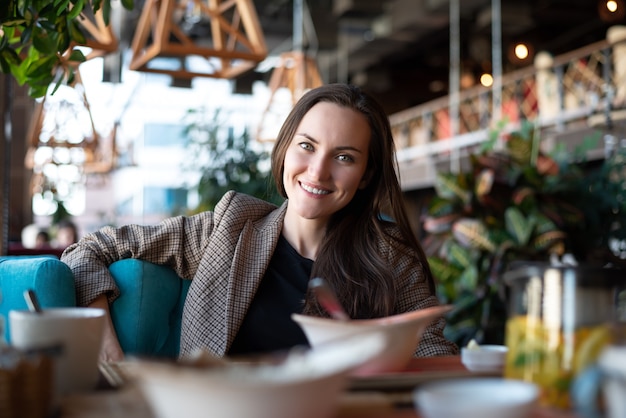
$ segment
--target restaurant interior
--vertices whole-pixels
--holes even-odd
[[[267,156],[281,120],[305,91],[327,83],[357,84],[378,99],[388,114],[395,142],[398,173],[411,225],[427,256],[444,310],[386,324],[376,338],[357,332],[347,344],[328,345],[328,354],[288,353],[289,363],[244,361],[227,374],[214,359],[193,359],[203,367],[216,367],[216,376],[197,375],[197,369],[171,370],[169,362],[149,361],[139,367],[100,363],[96,392],[45,400],[58,409],[32,412],[36,417],[199,417],[215,406],[215,416],[294,418],[294,410],[303,418],[431,418],[449,416],[555,418],[624,417],[626,380],[624,341],[626,313],[626,53],[626,2],[619,0],[137,0],[133,3],[111,0],[108,25],[99,12],[80,15],[86,42],[73,45],[87,57],[79,66],[60,53],[59,60],[77,76],[68,86],[51,84],[40,96],[3,67],[0,73],[0,159],[0,319],[9,318],[9,306],[34,286],[46,304],[75,305],[73,276],[58,259],[70,242],[61,241],[61,226],[68,220],[75,227],[73,241],[106,225],[155,224],[172,215],[196,213],[211,204],[199,185],[202,178],[222,176],[225,169],[209,162],[187,168],[194,145],[186,135],[199,126],[233,148],[211,153],[247,150]],[[145,358],[178,355],[183,305],[189,285],[169,269],[136,260],[120,260],[109,269],[126,294],[109,309],[124,349]],[[395,334],[423,336],[424,326],[440,315],[447,319],[445,336],[460,348],[459,355],[430,359],[395,351],[396,369],[366,370],[403,343],[385,334],[395,327],[408,326]],[[351,358],[351,371],[327,365],[342,357]],[[47,243],[35,244],[36,233],[46,231]],[[159,320],[169,325],[144,329],[145,324]],[[0,416],[17,416],[0,404]],[[263,397],[285,395],[270,405]],[[332,319],[332,326],[359,322]],[[59,282],[31,280],[36,274]],[[540,322],[523,322],[533,312]],[[210,397],[196,388],[213,387]],[[236,403],[245,388],[247,402]],[[460,386],[437,387],[452,380]],[[267,168],[267,159],[253,162]]]
[[[416,213],[414,227],[419,234],[419,212],[423,210],[423,196],[432,191],[435,173],[459,166],[462,156],[483,139],[467,138],[473,134],[485,137],[485,129],[504,117],[516,121],[537,119],[538,95],[521,91],[534,80],[521,72],[532,71],[536,56],[545,52],[556,58],[606,40],[608,29],[625,22],[621,8],[611,14],[603,1],[500,1],[495,11],[490,0],[469,0],[456,3],[443,0],[370,0],[356,1],[322,0],[311,3],[285,0],[262,0],[254,2],[260,42],[252,62],[230,74],[196,74],[182,64],[175,70],[129,71],[141,74],[164,74],[160,82],[170,94],[184,89],[192,90],[192,84],[207,78],[228,79],[229,96],[254,97],[252,86],[259,82],[267,89],[260,101],[269,102],[246,112],[256,114],[244,122],[261,142],[267,142],[260,129],[272,121],[267,115],[273,100],[283,90],[289,90],[294,95],[318,83],[347,82],[359,85],[375,94],[390,116],[396,135],[401,177],[408,202]],[[7,253],[10,242],[20,242],[23,228],[33,224],[50,224],[52,216],[33,213],[33,200],[46,191],[33,184],[42,181],[33,171],[41,170],[28,160],[41,144],[37,137],[42,125],[41,103],[29,97],[27,87],[18,85],[12,77],[0,73],[3,80],[2,109],[7,129],[0,133],[4,137],[3,210],[1,253]],[[121,79],[128,66],[148,68],[151,62],[125,58],[130,51],[140,52],[141,33],[157,29],[140,20],[146,3],[139,0],[130,11],[113,2],[110,27],[103,29],[109,44],[99,42],[97,81],[102,85],[119,86],[116,95],[133,96]],[[88,191],[123,171],[123,137],[109,127],[121,119],[129,102],[99,104],[90,94],[85,100],[92,120],[106,116],[113,121],[101,131],[93,129],[83,135],[100,137],[97,145],[91,140],[81,141],[80,148],[88,142],[98,156],[91,168],[78,166],[77,183],[90,184]],[[137,218],[99,219],[93,214],[112,197],[110,191],[102,197],[91,195],[84,188],[78,199],[100,202],[92,207],[85,203],[74,218],[82,234],[106,223],[119,223],[127,221],[153,222],[169,213]],[[563,110],[561,122],[545,117],[544,127],[552,137],[576,144],[589,130],[578,117],[569,118]],[[607,98],[599,81],[566,71],[560,83],[577,97],[571,100],[581,112],[592,112],[586,107],[591,99],[576,91],[589,82],[598,92],[592,100]],[[483,87],[481,77],[501,73],[504,81],[502,92],[503,111],[478,104],[480,97],[492,87]],[[185,29],[192,40],[210,35],[211,20],[205,16],[191,21]],[[166,58],[155,57],[170,66],[195,53],[192,47]],[[302,71],[303,79],[289,82],[286,68],[296,61],[295,73]],[[458,116],[448,114],[452,97],[460,97]],[[520,59],[514,52],[515,45],[523,45],[528,51]],[[140,143],[145,139],[137,135],[125,141]],[[620,121],[612,121],[611,126],[618,126]]]

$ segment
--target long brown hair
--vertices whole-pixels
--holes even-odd
[[[381,255],[378,243],[383,239],[415,256],[416,268],[421,267],[434,295],[434,283],[425,255],[414,234],[409,223],[396,170],[397,164],[393,139],[389,121],[383,109],[375,99],[356,86],[344,84],[328,84],[309,91],[300,99],[288,116],[279,133],[272,154],[272,172],[277,189],[283,197],[287,197],[283,182],[284,160],[288,148],[303,117],[318,102],[328,102],[357,111],[366,117],[370,126],[371,134],[366,177],[370,177],[366,187],[358,190],[349,204],[332,216],[313,267],[312,276],[325,278],[336,291],[342,303],[353,318],[366,318],[384,316],[395,313],[396,293],[392,268]],[[311,314],[324,315],[323,311],[309,295],[303,312]],[[392,224],[396,225],[400,235],[390,233]]]

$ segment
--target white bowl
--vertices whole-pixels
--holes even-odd
[[[375,374],[396,372],[404,369],[412,357],[420,341],[425,328],[434,320],[452,309],[452,306],[445,305],[432,307],[396,315],[381,318],[343,321],[335,319],[309,316],[298,314],[292,314],[293,320],[297,322],[304,332],[310,344],[314,348],[322,347],[326,344],[352,335],[375,332],[380,332],[385,336],[386,344],[385,350],[373,359],[354,370],[352,374],[362,376]]]
[[[229,363],[208,368],[184,365],[180,362],[137,361],[128,363],[128,374],[136,382],[157,418],[201,418],[209,416],[213,418],[329,418],[336,414],[340,395],[347,385],[350,371],[379,354],[385,348],[384,337],[380,334],[358,336],[328,345],[322,349],[291,353],[281,363]]]
[[[414,404],[420,415],[424,418],[521,418],[529,417],[537,401],[540,389],[534,384],[522,381],[499,378],[475,378],[452,379],[430,383],[417,387],[413,393]]]
[[[464,346],[461,350],[461,360],[467,369],[473,372],[498,373],[502,373],[504,369],[508,348],[503,345],[480,345],[469,348]]]

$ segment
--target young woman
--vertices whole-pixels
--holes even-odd
[[[272,155],[272,171],[277,187],[286,201],[279,207],[234,191],[227,192],[212,212],[204,212],[194,216],[169,218],[154,226],[131,225],[118,228],[106,228],[86,236],[65,251],[62,260],[69,265],[75,276],[79,304],[107,308],[120,293],[106,267],[119,259],[132,257],[172,267],[180,277],[192,280],[184,308],[181,332],[181,357],[198,348],[219,356],[269,352],[306,344],[306,337],[289,316],[294,312],[316,315],[327,315],[306,290],[311,277],[324,277],[337,292],[344,307],[353,318],[379,317],[438,305],[433,281],[425,256],[410,227],[395,169],[394,145],[388,118],[378,102],[355,86],[331,84],[309,91],[299,101],[280,130]],[[416,351],[417,356],[456,354],[458,348],[443,337],[444,318],[429,325]],[[120,360],[124,356],[109,320],[102,353],[102,360]]]

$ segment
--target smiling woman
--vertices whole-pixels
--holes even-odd
[[[132,257],[173,268],[178,276],[192,280],[183,310],[180,353],[184,357],[200,348],[218,356],[259,354],[309,345],[305,335],[290,316],[294,313],[316,316],[328,316],[308,289],[308,281],[315,276],[326,279],[351,317],[357,319],[384,317],[439,305],[429,267],[409,224],[395,168],[394,145],[387,115],[375,100],[357,87],[343,84],[330,84],[309,91],[296,104],[279,133],[271,157],[274,182],[285,201],[279,206],[233,191],[226,192],[213,210],[194,215],[169,218],[157,225],[129,225],[118,228],[105,228],[85,236],[76,244],[67,249],[62,258],[75,274],[78,303],[108,309],[108,304],[120,294],[106,267],[118,260]],[[413,355],[428,356],[458,353],[458,348],[443,337],[444,318],[440,318],[427,327],[418,345],[413,347]],[[108,328],[102,354],[104,360],[118,360],[124,357],[113,329]]]

